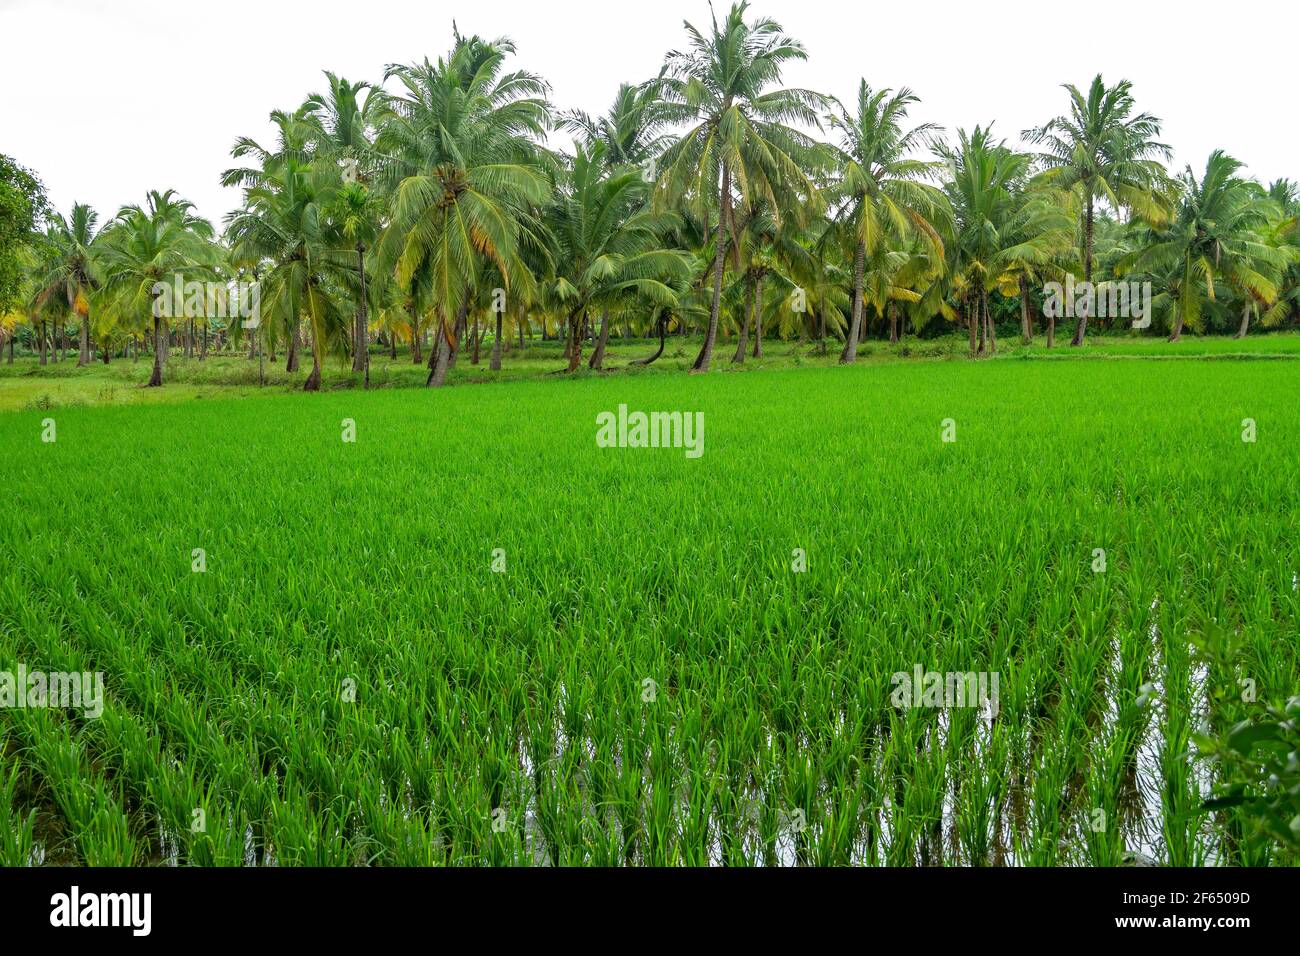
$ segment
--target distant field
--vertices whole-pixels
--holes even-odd
[[[1248,837],[1238,811],[1198,812],[1215,771],[1189,757],[1193,731],[1225,720],[1208,702],[1252,679],[1261,699],[1280,702],[1300,688],[1300,367],[1291,361],[908,361],[735,375],[609,375],[457,388],[258,395],[244,359],[177,364],[178,385],[131,391],[146,362],[53,379],[1,368],[0,438],[8,505],[0,534],[0,669],[103,671],[107,704],[100,720],[58,710],[0,709],[0,863],[786,863],[1111,864],[1296,863]],[[596,447],[596,416],[624,404],[633,410],[703,412],[704,451]],[[894,675],[919,671],[996,676],[996,707],[899,707]],[[1218,341],[1090,344],[1088,354],[1224,352]],[[1300,336],[1251,337],[1232,348],[1300,355]],[[829,364],[788,343],[772,343],[768,367]],[[414,383],[419,374],[376,357],[376,384]],[[1190,639],[1238,645],[1229,663],[1201,658]],[[530,354],[520,378],[558,368],[557,355]],[[681,369],[694,350],[671,345],[662,369]],[[454,381],[488,375],[461,356]],[[126,396],[185,400],[117,408]],[[897,352],[872,342],[875,360]],[[351,379],[331,366],[327,384]],[[41,442],[50,417],[58,440]]]
[[[223,396],[290,391],[301,386],[311,368],[309,358],[297,373],[284,372],[284,355],[261,363],[227,353],[203,360],[183,358],[175,349],[169,358],[164,389],[138,389],[148,379],[151,366],[148,355],[137,363],[119,358],[78,370],[75,359],[41,366],[31,357],[21,357],[12,365],[0,364],[0,410],[185,401]],[[1093,335],[1083,349],[1068,348],[1068,331],[1049,350],[1041,333],[1030,346],[1023,346],[1018,336],[1004,336],[999,342],[996,358],[1074,359],[1083,358],[1300,358],[1300,333],[1255,334],[1243,340],[1220,337],[1187,337],[1174,345],[1161,338]],[[490,346],[483,348],[477,367],[466,350],[447,378],[451,385],[552,378],[565,364],[561,342],[533,340],[522,350],[515,346],[505,353],[501,372],[489,371]],[[658,340],[611,340],[604,375],[652,375],[688,371],[700,347],[700,338],[669,336],[663,356],[651,366],[629,368],[628,362],[654,354]],[[761,358],[748,357],[741,367],[731,364],[736,342],[722,338],[715,353],[714,370],[725,371],[836,366],[840,345],[828,341],[824,355],[815,342],[767,342]],[[879,341],[864,342],[858,360],[870,363],[968,358],[968,340],[963,334],[933,339],[908,338],[894,345]],[[404,347],[395,360],[378,348],[372,352],[371,385],[376,389],[424,386],[428,372]],[[333,359],[324,367],[326,390],[361,388],[363,378]],[[584,363],[580,376],[589,374]]]

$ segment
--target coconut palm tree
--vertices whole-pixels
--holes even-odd
[[[389,67],[385,79],[397,79],[402,92],[384,96],[376,111],[379,176],[392,196],[391,221],[379,239],[383,262],[391,263],[403,288],[421,273],[427,274],[438,339],[429,385],[442,385],[484,261],[491,260],[509,289],[526,282],[526,263],[520,249],[530,241],[531,212],[547,200],[552,187],[537,143],[550,124],[545,82],[526,72],[503,73],[503,62],[515,47],[506,39],[491,41],[457,35],[451,52],[437,61]]]
[[[1219,149],[1211,154],[1199,179],[1189,165],[1179,177],[1179,197],[1173,220],[1164,227],[1152,227],[1142,235],[1138,248],[1121,262],[1120,269],[1173,273],[1176,277],[1175,308],[1169,341],[1178,341],[1185,326],[1199,331],[1204,308],[1219,299],[1217,283],[1244,296],[1246,309],[1257,303],[1272,305],[1278,298],[1278,280],[1287,263],[1287,254],[1269,243],[1263,233],[1275,208],[1265,192],[1255,184],[1237,175],[1243,164]]]
[[[744,302],[737,348],[732,360],[736,364],[744,364],[751,328],[755,330],[753,357],[762,357],[762,335],[765,318],[786,295],[781,294],[765,297],[765,286],[774,286],[782,293],[788,293],[808,282],[815,271],[811,255],[802,240],[805,218],[798,206],[779,219],[762,200],[755,204],[744,207],[737,218],[738,239],[735,248],[735,258],[743,270],[737,283]]]
[[[302,388],[306,391],[319,391],[322,379],[322,365],[325,348],[341,343],[346,329],[339,305],[339,280],[330,274],[339,267],[329,229],[328,211],[335,203],[337,176],[329,165],[292,158],[271,164],[256,184],[245,189],[245,207],[228,217],[227,233],[239,257],[268,260],[269,266],[261,281],[262,318],[275,317],[288,331],[292,367],[297,348],[300,320],[306,317],[311,331],[313,367]]]
[[[766,201],[776,218],[794,205],[813,201],[817,191],[806,171],[820,154],[814,140],[787,124],[820,125],[819,112],[827,105],[825,97],[807,90],[778,88],[784,66],[807,57],[803,46],[784,34],[779,24],[767,18],[746,21],[748,2],[735,3],[721,23],[714,17],[707,34],[686,22],[689,48],[668,53],[662,76],[651,83],[665,103],[665,120],[690,127],[662,156],[656,199],[661,208],[682,202],[697,217],[713,225],[712,298],[704,342],[692,370],[707,372],[717,335],[727,254],[737,235],[733,211],[737,195],[743,205]]]
[[[1300,188],[1288,180],[1280,178],[1269,185],[1268,194],[1275,208],[1265,232],[1266,242],[1282,251],[1286,262],[1278,277],[1278,293],[1275,303],[1260,315],[1260,324],[1265,327],[1277,327],[1300,313]],[[1243,337],[1247,329],[1248,316],[1244,316],[1238,337]]]
[[[98,214],[87,204],[75,203],[67,220],[56,212],[51,218],[47,238],[48,248],[43,260],[44,269],[37,279],[37,297],[40,304],[66,303],[67,308],[76,316],[80,327],[78,367],[90,363],[90,318],[91,294],[97,284],[93,274],[93,244],[97,236]]]
[[[971,131],[959,130],[957,147],[940,146],[938,151],[948,165],[951,178],[945,185],[953,215],[953,240],[948,249],[948,270],[954,278],[951,287],[966,313],[973,355],[996,349],[987,296],[1022,259],[1039,257],[1028,249],[1022,199],[1031,167],[1031,157],[1014,151],[992,137],[991,127],[976,127]]]
[[[841,105],[826,118],[830,127],[837,132],[836,153],[838,180],[831,192],[832,217],[837,234],[847,239],[853,255],[854,304],[849,329],[840,360],[842,364],[854,362],[862,327],[864,304],[864,273],[868,259],[875,259],[878,267],[897,257],[881,254],[885,245],[905,243],[917,235],[929,245],[936,261],[942,260],[943,243],[935,223],[943,225],[950,216],[942,190],[925,180],[936,175],[940,164],[915,158],[912,154],[940,131],[930,123],[906,129],[909,107],[919,100],[908,88],[874,90],[862,80],[852,112]]]
[[[570,335],[569,373],[577,369],[581,361],[581,330],[591,310],[611,310],[633,295],[660,307],[675,307],[677,297],[668,282],[687,276],[690,263],[680,251],[662,248],[662,236],[672,223],[672,214],[653,211],[646,202],[651,187],[637,170],[608,171],[603,141],[579,147],[545,218],[556,248],[553,296],[565,309]]]
[[[125,206],[105,230],[97,246],[97,261],[107,297],[120,316],[136,318],[143,324],[152,317],[154,360],[152,373],[146,387],[161,387],[166,349],[167,320],[174,317],[163,306],[161,287],[171,285],[178,274],[188,280],[217,279],[220,254],[214,242],[214,231],[210,223],[194,214],[192,204],[180,198],[171,190],[150,192],[144,205]]]
[[[355,305],[351,342],[353,349],[353,372],[368,372],[368,316],[365,267],[366,253],[378,234],[385,205],[370,185],[376,162],[370,137],[368,115],[378,98],[360,98],[374,87],[368,81],[354,82],[326,70],[327,87],[325,92],[310,95],[303,107],[314,107],[310,114],[310,124],[316,128],[310,143],[313,160],[337,171],[339,180],[329,214],[333,236],[346,256],[355,259],[355,279],[344,270]]]
[[[597,142],[603,143],[605,162],[612,167],[636,167],[648,172],[673,138],[668,132],[670,106],[661,99],[655,83],[635,85],[625,83],[620,85],[609,111],[597,119],[580,110],[569,110],[558,115],[557,128],[579,135],[589,147]]]
[[[1023,132],[1027,141],[1042,148],[1037,158],[1045,170],[1045,179],[1059,188],[1079,191],[1083,203],[1082,254],[1085,281],[1092,282],[1096,204],[1103,200],[1117,210],[1131,210],[1155,221],[1168,216],[1166,173],[1161,161],[1170,158],[1171,148],[1157,140],[1161,129],[1160,119],[1146,112],[1136,114],[1131,82],[1124,80],[1109,88],[1098,73],[1085,95],[1072,84],[1063,85],[1070,95],[1070,113],[1053,118],[1040,127]],[[1081,346],[1085,338],[1088,316],[1080,314],[1071,345]]]

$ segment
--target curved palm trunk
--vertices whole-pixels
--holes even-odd
[[[729,164],[724,161],[722,169],[721,185],[719,195],[719,218],[715,233],[715,253],[713,283],[714,283],[709,322],[702,348],[691,369],[696,372],[708,372],[716,337],[720,315],[721,299],[728,239],[725,223],[730,187],[730,173]]]
[[[311,371],[303,386],[303,391],[314,392],[320,391],[322,379],[322,374],[320,356],[317,348],[313,345],[313,366]]]
[[[152,373],[146,387],[160,387],[163,380],[163,342],[165,334],[159,317],[155,314],[154,321],[154,359]]]
[[[1094,200],[1090,190],[1086,202],[1084,242],[1085,246],[1084,264],[1085,268],[1085,281],[1091,283],[1093,267],[1094,217]],[[1083,345],[1085,339],[1088,317],[1086,313],[1079,316],[1074,335],[1071,345],[1077,347]]]
[[[746,355],[749,331],[753,316],[754,282],[747,282],[746,287],[744,309],[744,319],[736,351],[732,359],[733,364],[743,364]]]
[[[863,276],[865,264],[865,244],[859,240],[855,254],[854,271],[854,297],[849,332],[840,359],[840,364],[850,364],[856,360],[863,308]]]
[[[1175,316],[1174,324],[1168,340],[1170,343],[1180,341],[1184,322],[1180,303],[1175,302],[1174,306]]]
[[[500,371],[501,367],[503,318],[503,313],[499,309],[496,313],[494,343],[490,360],[490,371]]]
[[[598,371],[603,369],[603,364],[606,352],[609,333],[609,309],[605,308],[602,313],[599,337],[588,367]]]
[[[1248,302],[1243,308],[1242,316],[1240,325],[1235,337],[1237,339],[1243,339],[1248,333],[1251,311],[1251,303]]]
[[[667,317],[657,313],[656,320],[656,324],[658,329],[659,343],[657,350],[650,356],[644,359],[633,360],[630,365],[643,366],[648,366],[660,358],[664,351],[666,343],[667,325]]]
[[[445,318],[440,320],[435,338],[435,342],[430,359],[430,374],[426,382],[426,387],[442,387],[445,383],[447,374],[456,345],[455,340],[456,331],[462,327],[467,314],[470,290],[466,289],[459,309],[454,329],[448,329]]]

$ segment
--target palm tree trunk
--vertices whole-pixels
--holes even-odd
[[[865,263],[865,244],[859,240],[855,254],[854,271],[854,295],[850,327],[840,359],[840,364],[850,364],[856,360],[863,310],[863,278]]]
[[[471,360],[472,365],[477,366],[480,362],[480,350],[481,340],[479,336],[479,314],[476,310],[474,322],[473,337],[474,342]]]
[[[983,297],[984,301],[984,310],[985,320],[987,327],[991,353],[996,353],[997,348],[996,331],[995,323],[993,323],[991,313],[989,308],[987,292],[985,292]]]
[[[979,350],[978,331],[978,320],[979,316],[978,297],[973,310],[968,295],[962,299],[966,312],[969,335],[969,347],[972,357],[978,355]]]
[[[205,321],[202,332],[201,349],[199,357],[201,361],[205,360],[207,356],[208,350],[209,334],[208,326]]]
[[[1028,345],[1032,343],[1033,332],[1029,312],[1029,298],[1026,278],[1022,275],[1019,279],[1020,303],[1021,312],[1023,344]]]
[[[7,364],[13,365],[14,360],[14,356],[15,340],[17,336],[17,331],[15,327],[12,334],[9,335],[7,344],[8,348]]]
[[[321,388],[322,376],[320,346],[316,336],[313,336],[313,345],[312,349],[313,367],[303,386],[303,390],[309,392],[318,392]]]
[[[1170,343],[1180,341],[1183,327],[1183,316],[1180,303],[1175,302],[1174,307],[1175,318],[1173,327],[1168,340]]]
[[[499,309],[496,313],[494,343],[490,361],[490,371],[501,371],[501,359],[503,343],[502,340],[503,312]]]
[[[605,308],[602,313],[599,336],[588,367],[597,371],[602,370],[606,351],[609,333],[609,309]]]
[[[575,309],[569,316],[569,324],[571,328],[571,338],[569,344],[569,361],[565,372],[571,373],[577,370],[581,361],[581,342],[582,326],[585,321],[585,313],[579,319],[579,310]]]
[[[367,371],[369,358],[368,333],[367,293],[364,253],[365,255],[365,246],[358,242],[355,247],[358,259],[358,272],[360,288],[355,317],[353,342],[354,358],[352,371],[357,372]]]
[[[744,307],[744,318],[736,352],[731,361],[735,364],[743,364],[745,359],[748,341],[748,336],[753,314],[754,285],[755,281],[751,276],[746,284]]]
[[[299,331],[298,326],[298,321],[295,317],[291,325],[289,340],[289,348],[286,367],[286,372],[297,372],[299,369],[298,346]]]
[[[1094,219],[1094,201],[1092,193],[1089,188],[1086,203],[1085,219],[1084,250],[1085,283],[1091,283],[1093,267]],[[1070,345],[1077,347],[1083,345],[1085,339],[1088,317],[1086,313],[1079,316],[1074,336]]]
[[[715,234],[715,257],[713,269],[713,291],[709,322],[702,348],[691,369],[696,372],[708,372],[710,364],[719,322],[728,238],[725,226],[726,212],[729,203],[730,181],[730,173],[729,164],[724,160],[722,168],[721,185],[719,193],[719,216]]]
[[[159,317],[154,315],[154,361],[151,376],[146,387],[158,387],[162,385],[163,365],[163,342],[165,334]]]
[[[1236,339],[1243,339],[1248,333],[1252,304],[1249,300],[1243,308],[1241,322],[1238,330],[1235,336]]]
[[[897,344],[898,340],[898,318],[897,314],[896,303],[891,302],[886,306],[889,317],[890,333],[890,344]]]
[[[413,302],[408,308],[411,324],[411,336],[412,364],[419,365],[423,363],[423,355],[421,333],[417,312]]]
[[[752,358],[762,358],[763,354],[762,346],[763,326],[763,286],[765,275],[760,275],[757,284],[755,299],[755,317],[754,321],[755,337]]]
[[[90,363],[89,330],[89,321],[88,316],[82,316],[80,324],[80,333],[79,350],[78,367],[84,367]]]
[[[426,387],[440,387],[444,385],[455,347],[454,336],[458,333],[447,328],[446,322],[443,318],[438,324],[434,344],[430,358],[430,375],[426,382]],[[468,310],[470,290],[466,288],[458,313],[454,329],[460,329],[465,320]]]
[[[470,295],[470,289],[465,291],[466,302],[459,315],[453,331],[453,335],[448,355],[448,369],[455,369],[459,352],[459,346],[467,331],[468,299]]]

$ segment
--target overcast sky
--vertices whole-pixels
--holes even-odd
[[[56,207],[66,212],[73,201],[89,202],[107,218],[152,188],[175,188],[216,224],[239,200],[238,191],[218,185],[238,134],[270,142],[269,110],[296,107],[307,93],[324,88],[322,70],[378,81],[386,64],[435,57],[449,48],[453,16],[463,33],[511,37],[519,48],[515,63],[548,79],[556,106],[603,113],[621,81],[643,81],[656,73],[667,50],[685,44],[684,18],[704,27],[710,16],[706,0],[482,0],[453,4],[414,0],[223,0],[219,3],[152,0],[0,0],[1,150],[40,174]],[[1300,178],[1294,117],[1295,61],[1282,45],[1295,43],[1300,8],[1291,3],[1256,0],[1211,3],[1096,0],[1082,6],[1021,0],[884,5],[850,0],[756,0],[751,10],[775,19],[810,52],[808,62],[790,67],[785,82],[848,99],[863,76],[874,86],[909,86],[923,99],[912,116],[953,129],[994,121],[995,131],[1015,142],[1021,130],[1066,110],[1065,81],[1085,86],[1096,73],[1133,80],[1138,106],[1161,117],[1177,170],[1189,162],[1199,169],[1216,146],[1231,152],[1259,179]]]

